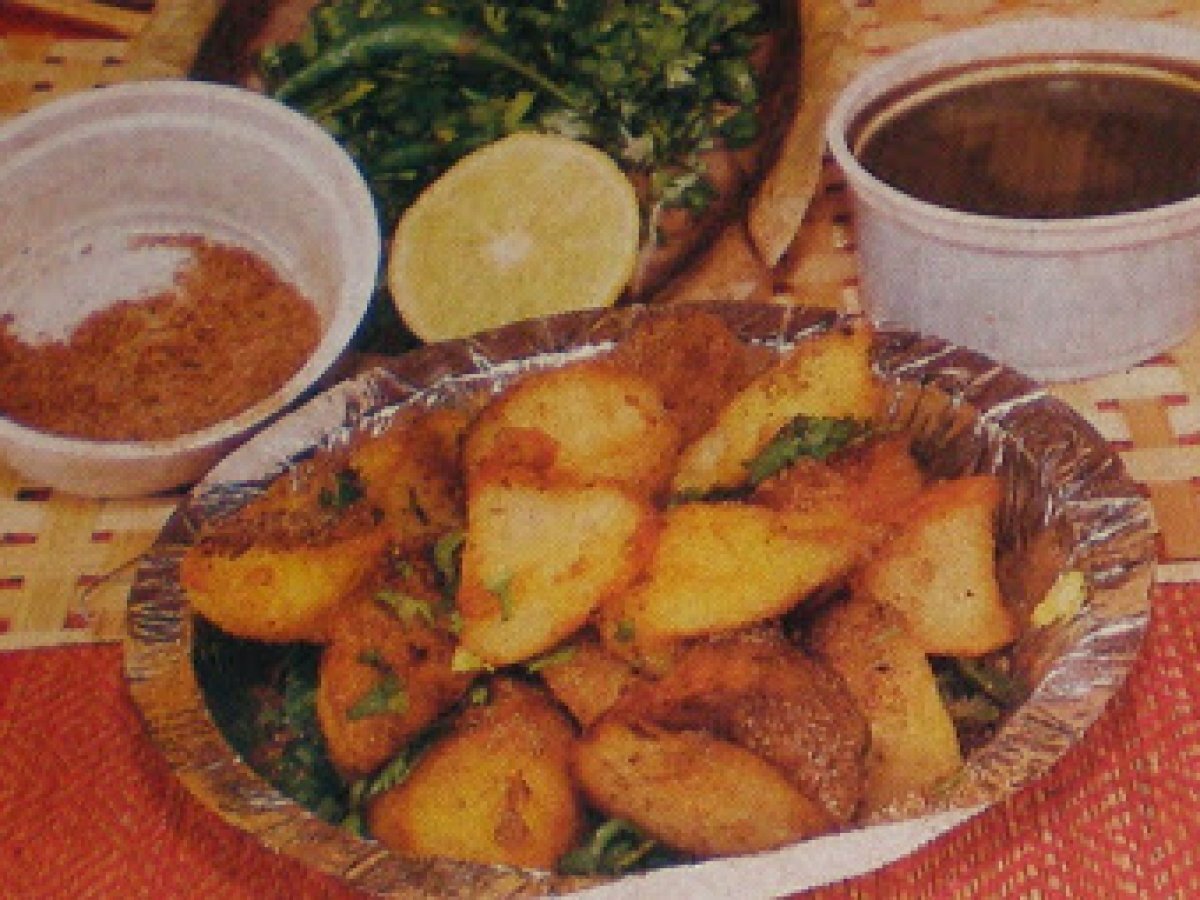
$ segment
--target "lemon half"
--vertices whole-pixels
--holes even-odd
[[[546,134],[518,133],[468,154],[432,183],[400,217],[389,253],[387,281],[397,311],[413,333],[426,342],[461,337],[508,323],[568,311],[613,305],[632,276],[639,248],[639,205],[632,183],[608,155],[580,141]]]

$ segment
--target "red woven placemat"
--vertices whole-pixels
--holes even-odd
[[[120,647],[107,645],[0,654],[0,898],[269,898],[351,897],[356,895],[298,863],[269,852],[201,807],[178,783],[144,734],[123,682]],[[1143,653],[1122,691],[1085,739],[1069,752],[1050,776],[909,857],[879,872],[810,894],[822,900],[854,898],[1188,898],[1200,896],[1200,593],[1200,586],[1166,585],[1155,588],[1155,613]]]

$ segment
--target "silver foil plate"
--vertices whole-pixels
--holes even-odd
[[[440,860],[408,860],[326,823],[267,783],[237,755],[213,720],[211,704],[197,680],[193,657],[203,639],[178,582],[178,562],[203,523],[244,503],[314,450],[337,444],[360,429],[381,429],[405,405],[479,404],[525,372],[603,354],[647,316],[678,316],[679,307],[627,307],[559,316],[419,349],[336,386],[262,432],[219,464],[180,506],[140,565],[129,598],[125,674],[151,739],[188,789],[223,818],[271,848],[372,894],[409,897],[492,897],[583,892],[632,897],[646,891],[682,891],[691,896],[767,896],[796,891],[864,873],[896,859],[1041,776],[1082,737],[1127,675],[1148,624],[1155,546],[1150,505],[1113,450],[1086,421],[1031,380],[976,353],[931,337],[889,330],[876,333],[873,362],[887,389],[887,420],[908,429],[921,462],[936,476],[994,471],[1004,486],[997,540],[1006,595],[1023,611],[1035,604],[1058,573],[1071,568],[1086,574],[1089,598],[1075,617],[1023,634],[1012,651],[1016,673],[1033,691],[1007,718],[993,739],[970,754],[963,775],[934,799],[888,811],[870,824],[763,854],[678,867],[601,883],[524,870]],[[741,340],[785,352],[800,341],[844,323],[844,317],[827,310],[767,305],[708,306]]]

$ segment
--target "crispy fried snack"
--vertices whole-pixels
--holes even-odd
[[[630,591],[611,595],[602,612],[602,636],[618,653],[633,647],[644,653],[670,641],[737,629],[784,614],[818,588],[845,575],[857,558],[863,533],[852,520],[814,522],[808,514],[776,511],[766,507],[734,502],[694,502],[671,508],[662,514],[662,527],[647,569]]]
[[[490,462],[508,465],[514,462],[534,468],[548,468],[557,476],[582,484],[610,483],[648,495],[663,486],[670,477],[679,448],[679,434],[653,381],[600,361],[535,373],[524,378],[483,411],[470,430],[465,447],[467,478]]]
[[[799,344],[796,349],[749,384],[722,409],[713,428],[684,448],[672,485],[675,492],[707,492],[715,489],[738,487],[746,482],[746,464],[771,440],[779,430],[798,415],[841,417],[869,420],[876,417],[882,391],[871,370],[869,355],[871,336],[869,330],[861,327],[826,333]]]
[[[277,479],[259,498],[208,529],[180,560],[180,581],[196,611],[228,633],[241,637],[275,642],[327,640],[342,602],[362,585],[378,576],[387,554],[388,536],[377,510],[363,499],[341,456],[314,456],[289,476]]]
[[[367,810],[371,833],[389,847],[406,854],[548,869],[573,845],[582,823],[582,811],[567,765],[574,732],[570,722],[537,688],[500,678],[492,684],[493,699],[488,705],[469,708],[450,737],[435,745],[422,757],[406,781],[379,796]]]
[[[911,796],[924,794],[961,769],[962,759],[954,724],[938,691],[931,665],[920,645],[912,637],[898,611],[861,595],[852,599],[826,608],[814,623],[809,639],[815,653],[841,675],[870,726],[870,747],[866,762],[867,776],[863,814],[879,813]]]
[[[389,761],[401,748],[457,703],[470,685],[474,675],[453,669],[455,642],[438,610],[437,593],[407,580],[378,589],[350,604],[338,619],[331,640],[321,657],[316,702],[318,721],[332,763],[348,782],[367,776]]]
[[[606,485],[541,484],[498,473],[475,479],[470,488],[468,529],[457,601],[463,618],[462,645],[492,666],[528,660],[547,651],[582,627],[603,600],[622,591],[639,570],[653,517],[646,502],[620,488]]]
[[[873,557],[863,570],[862,585],[867,594],[900,610],[919,645],[929,654],[980,656],[1009,643],[1016,637],[1018,623],[1002,596],[996,575],[995,517],[999,502],[999,480],[992,475],[976,475],[935,483],[907,508],[907,522],[902,531]]]
[[[821,806],[801,793],[779,769],[747,750],[704,731],[664,731],[605,720],[587,732],[573,747],[573,770],[588,798],[608,815],[629,820],[664,844],[700,856],[746,853],[775,848],[828,829],[830,822]]]

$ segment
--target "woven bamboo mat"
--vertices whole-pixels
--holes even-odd
[[[23,481],[0,463],[0,649],[112,640],[120,638],[132,562],[152,541],[179,498],[170,496],[136,501],[80,500]],[[1120,449],[1127,464],[1152,499],[1161,533],[1160,580],[1200,583],[1200,336],[1184,336],[1176,349],[1127,373],[1054,389]],[[221,8],[221,0],[160,0],[128,37],[74,40],[0,35],[0,119],[69,92],[126,79],[184,75]],[[1135,16],[1200,26],[1200,0],[847,0],[857,54],[865,61],[948,31],[1005,18],[1042,14]],[[802,302],[854,309],[858,305],[852,229],[843,180],[831,164],[826,164],[821,191],[793,248],[785,282]]]

